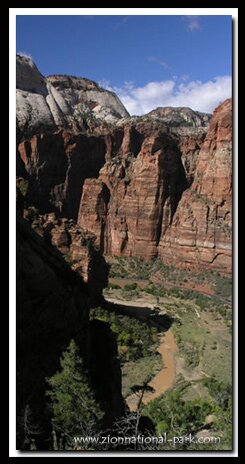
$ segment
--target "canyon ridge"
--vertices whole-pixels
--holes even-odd
[[[231,254],[232,234],[232,107],[231,99],[221,103],[212,116],[185,108],[158,108],[143,116],[130,116],[116,95],[88,79],[61,75],[43,77],[31,59],[17,55],[17,172],[18,182],[28,181],[28,192],[25,199],[31,198],[32,206],[36,207],[41,215],[53,213],[62,225],[59,233],[68,244],[72,241],[64,235],[69,234],[64,226],[64,219],[73,220],[76,226],[93,234],[96,247],[106,255],[143,257],[147,260],[158,257],[165,263],[185,268],[212,269],[227,275],[231,274],[232,262]],[[51,221],[52,215],[42,221]],[[56,239],[59,232],[56,223]]]

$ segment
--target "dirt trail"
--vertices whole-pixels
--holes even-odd
[[[144,394],[143,403],[146,404],[161,395],[173,385],[175,374],[175,363],[174,354],[177,350],[177,346],[173,335],[171,331],[167,331],[160,339],[160,344],[158,350],[162,357],[163,367],[156,375],[149,384],[154,390],[152,393],[148,392]],[[137,395],[133,394],[128,397],[126,401],[131,411],[135,411],[137,407],[138,399]]]

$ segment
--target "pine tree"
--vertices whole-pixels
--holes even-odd
[[[61,370],[47,380],[50,388],[46,393],[51,399],[53,414],[53,425],[55,433],[62,435],[71,439],[75,436],[82,436],[95,431],[99,421],[103,415],[98,405],[95,400],[89,384],[87,376],[84,369],[82,359],[79,357],[78,348],[72,339],[67,349],[63,354],[60,360]]]

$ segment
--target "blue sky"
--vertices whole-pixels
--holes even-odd
[[[117,92],[130,113],[137,114],[145,113],[157,106],[188,106],[201,111],[212,111],[218,103],[231,95],[232,49],[232,23],[231,16],[71,16],[37,16],[17,16],[17,51],[31,56],[42,74],[69,74],[90,78]]]

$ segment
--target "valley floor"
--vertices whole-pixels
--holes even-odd
[[[122,388],[124,397],[131,411],[137,411],[139,404],[139,392],[135,391],[135,384],[141,393],[140,410],[147,414],[148,406],[162,401],[167,391],[181,392],[182,401],[193,402],[197,401],[213,403],[213,392],[210,386],[215,385],[220,391],[221,397],[224,389],[230,388],[232,377],[232,340],[231,336],[232,308],[231,279],[225,278],[217,274],[203,273],[199,275],[169,268],[157,262],[149,264],[140,260],[121,258],[111,258],[111,273],[108,287],[104,293],[109,310],[115,311],[120,316],[124,315],[156,329],[158,339],[148,354],[134,359],[123,359],[121,364],[122,370]],[[144,386],[151,387],[152,391],[144,390]],[[144,344],[144,335],[142,331],[142,344]],[[230,445],[224,444],[224,448]]]

